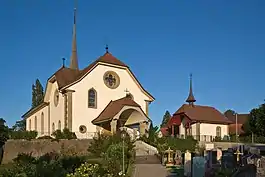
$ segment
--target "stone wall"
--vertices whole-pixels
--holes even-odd
[[[70,151],[79,155],[86,154],[87,154],[87,150],[92,140],[86,139],[78,139],[76,140],[62,140],[58,141],[46,140],[33,140],[29,141],[25,140],[8,140],[5,145],[4,148],[4,154],[2,163],[7,163],[11,161],[20,153],[30,153],[35,157],[37,157],[49,152],[60,152],[64,151],[65,152]]]

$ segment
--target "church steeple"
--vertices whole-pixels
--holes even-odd
[[[194,102],[196,102],[196,100],[193,94],[192,85],[192,74],[190,74],[190,86],[189,95],[186,101],[187,103],[188,101],[189,105],[194,105]]]
[[[73,26],[72,47],[72,51],[70,64],[70,68],[73,69],[77,69],[77,70],[79,69],[78,64],[77,50],[76,37],[76,9],[77,11],[76,5],[77,3],[75,4],[74,13],[74,21]],[[77,0],[75,1],[77,2]]]

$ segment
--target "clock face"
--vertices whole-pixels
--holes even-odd
[[[104,74],[103,78],[105,85],[109,88],[114,89],[118,87],[120,83],[120,79],[118,75],[116,75],[118,74],[112,71],[108,71]]]
[[[59,91],[57,90],[55,90],[54,95],[54,105],[57,106],[59,102]]]

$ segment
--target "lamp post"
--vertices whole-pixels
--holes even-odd
[[[125,160],[124,145],[124,141],[126,136],[126,132],[124,128],[121,132],[122,144],[122,173],[124,177],[125,173]]]

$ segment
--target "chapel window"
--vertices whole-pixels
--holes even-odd
[[[52,132],[55,132],[55,124],[53,122],[52,127]]]
[[[44,113],[42,111],[41,116],[41,134],[44,134]]]
[[[91,88],[88,92],[88,107],[92,108],[96,108],[97,100],[97,94],[95,89]]]
[[[35,131],[37,131],[37,117],[36,115],[34,121],[35,124],[34,129],[35,127]]]
[[[31,118],[29,121],[29,129],[31,132]]]
[[[58,130],[61,130],[61,121],[59,119],[58,124]]]
[[[217,137],[221,137],[221,128],[222,127],[218,126],[216,128],[216,135]]]

